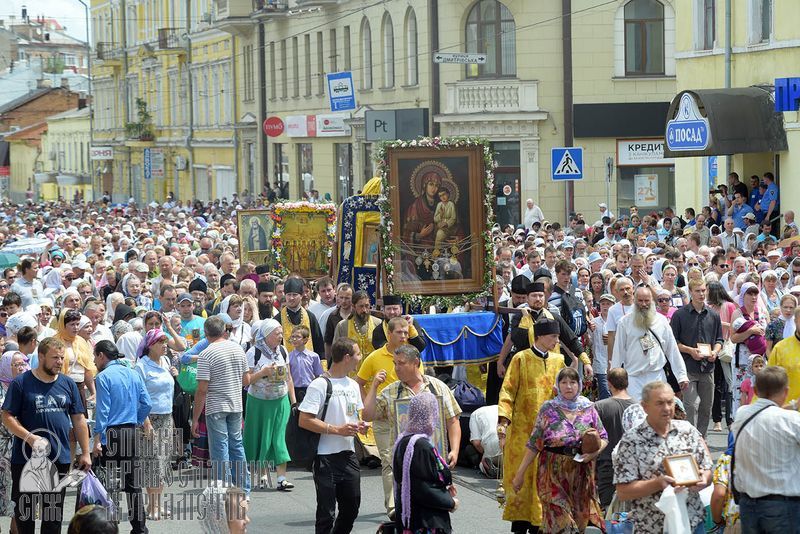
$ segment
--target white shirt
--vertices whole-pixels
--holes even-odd
[[[627,305],[623,305],[622,302],[617,302],[609,309],[607,317],[604,323],[604,333],[615,332],[617,328],[617,325],[622,318],[634,309],[634,304]]]
[[[797,411],[782,409],[768,399],[758,399],[752,404],[738,408],[732,430],[736,437],[736,458],[734,483],[738,491],[745,493],[752,498],[759,498],[767,495],[800,496],[800,463],[796,460],[800,454],[800,415]],[[739,433],[740,426],[758,410],[767,405],[773,406],[756,415]]]
[[[672,370],[678,382],[687,381],[687,374],[685,364],[679,350],[671,328],[667,319],[660,314],[656,314],[656,318],[651,330],[658,337],[658,341],[652,339],[652,347],[645,352],[640,341],[646,333],[651,339],[653,334],[636,326],[634,322],[635,314],[628,314],[617,324],[611,367],[624,367],[630,376],[634,376],[662,371],[668,358],[671,365]]]
[[[592,367],[595,374],[607,374],[608,370],[608,358],[607,347],[603,339],[606,321],[601,316],[593,318],[595,327],[594,331],[588,330],[591,335],[592,357]]]
[[[308,312],[312,313],[317,319],[320,324],[321,329],[325,327],[322,324],[322,317],[326,311],[335,308],[336,304],[334,299],[334,303],[331,305],[324,304],[322,301],[311,303],[308,308]],[[324,334],[324,330],[322,333]]]
[[[527,208],[527,204],[524,218],[524,222],[526,229],[531,229],[532,225],[536,222],[541,223],[544,219],[544,215],[540,207],[534,204],[533,208]]]
[[[490,405],[479,408],[471,414],[469,424],[471,441],[480,440],[482,446],[484,450],[483,458],[493,458],[501,455],[502,451],[500,448],[498,435],[496,430],[498,421],[498,405]]]
[[[743,235],[733,232],[730,236],[725,232],[723,232],[719,235],[722,246],[726,250],[731,247],[734,247],[740,250],[743,242]]]
[[[339,426],[349,423],[359,423],[358,410],[363,408],[359,386],[354,380],[348,377],[342,378],[330,378],[332,386],[332,393],[324,421],[332,426]],[[327,388],[327,383],[325,379],[320,377],[313,380],[307,388],[306,395],[299,407],[300,412],[313,414],[316,418],[320,418],[324,405]],[[354,438],[323,433],[321,435],[317,451],[319,455],[333,454],[344,451],[354,451]]]

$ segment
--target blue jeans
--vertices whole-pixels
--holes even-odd
[[[791,500],[752,499],[742,493],[740,500],[740,518],[742,534],[771,534],[775,533],[790,534],[800,534],[800,501]]]
[[[238,412],[219,412],[206,415],[206,423],[209,445],[209,454],[215,474],[217,480],[228,481],[233,480],[236,486],[240,488],[249,496],[251,488],[250,475],[246,459],[242,438],[242,414]]]
[[[598,400],[602,400],[611,397],[611,393],[608,386],[607,374],[594,374],[597,380],[598,390]]]

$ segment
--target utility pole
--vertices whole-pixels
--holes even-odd
[[[89,166],[90,178],[93,184],[95,179],[94,172],[94,164],[90,158],[91,148],[93,144],[93,123],[94,125],[93,108],[92,73],[91,67],[92,63],[91,58],[91,46],[89,24],[89,5],[83,0],[77,0],[83,5],[85,13],[85,29],[86,49],[88,88],[88,94],[87,103],[89,111],[90,139],[88,150],[86,155]],[[95,190],[102,190],[102,184],[98,184]]]

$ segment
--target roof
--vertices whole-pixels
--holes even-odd
[[[46,88],[42,88],[36,89],[1,106],[0,107],[0,114],[13,110],[23,105],[33,101],[51,92],[64,89],[60,87],[48,87]]]
[[[41,121],[11,133],[4,135],[4,141],[16,141],[35,140],[39,140],[42,134],[47,131],[47,125],[46,121]]]
[[[89,107],[84,107],[79,109],[78,108],[69,110],[56,114],[47,117],[46,121],[62,120],[78,118],[89,118]]]

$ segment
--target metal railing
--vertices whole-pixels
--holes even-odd
[[[277,13],[282,13],[288,11],[288,0],[253,0],[253,12],[268,13],[272,12]]]
[[[158,28],[158,46],[160,50],[164,50],[181,48],[181,41],[180,36],[184,30],[180,28]]]
[[[122,49],[115,43],[109,42],[97,42],[96,45],[96,56],[98,60],[108,60],[120,58],[122,53]]]

